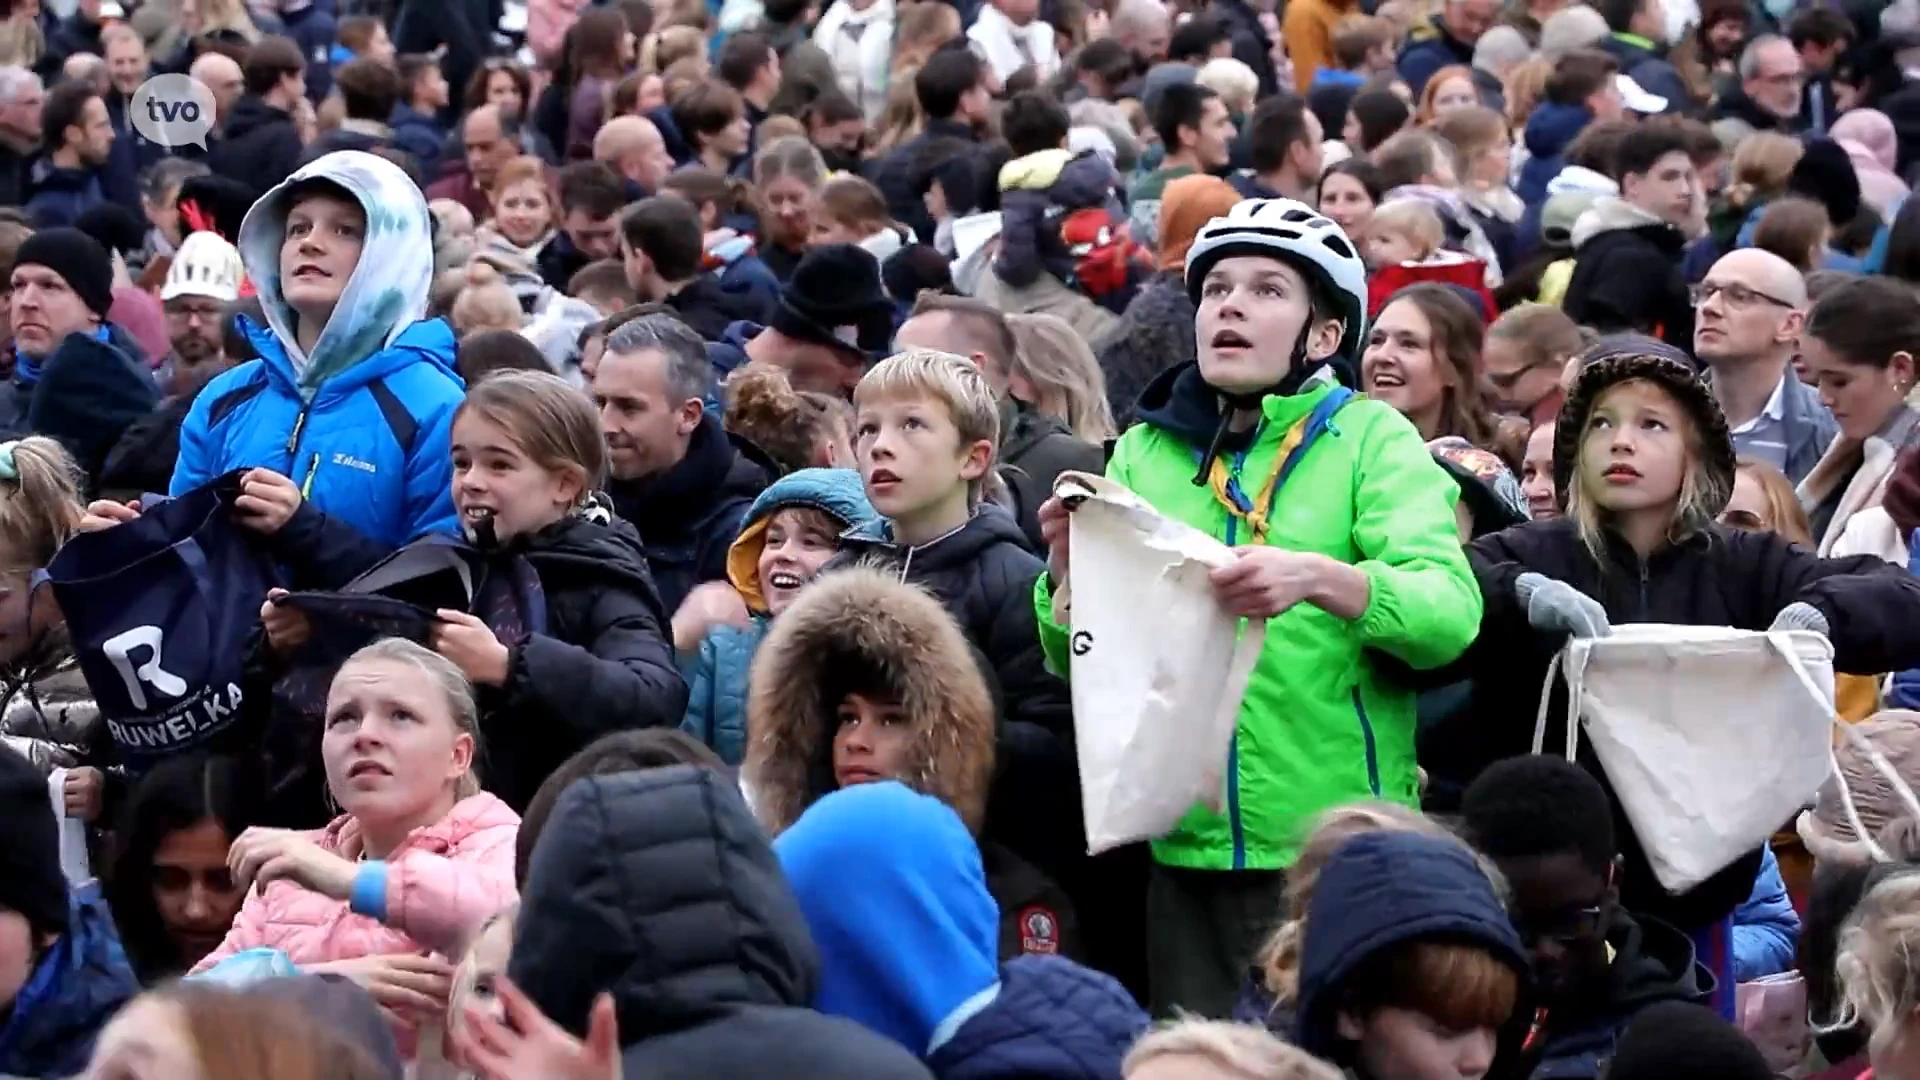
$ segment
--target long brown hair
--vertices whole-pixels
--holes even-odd
[[[590,77],[616,81],[623,73],[624,66],[620,58],[620,44],[630,31],[625,16],[616,7],[591,8],[581,13],[573,29],[569,66],[576,80]]]
[[[1495,452],[1517,472],[1524,452],[1524,433],[1513,447],[1487,400],[1480,373],[1485,329],[1479,313],[1449,285],[1423,281],[1396,291],[1382,308],[1404,300],[1417,308],[1429,324],[1429,346],[1445,382],[1440,426],[1434,437],[1457,436],[1478,447]]]

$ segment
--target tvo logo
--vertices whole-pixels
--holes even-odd
[[[148,79],[135,91],[129,103],[128,118],[135,131],[149,141],[168,148],[191,145],[205,149],[207,136],[216,121],[217,106],[213,92],[206,84],[187,75],[165,74]]]

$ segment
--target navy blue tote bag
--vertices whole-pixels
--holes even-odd
[[[244,663],[266,594],[278,578],[273,561],[260,537],[232,521],[239,470],[179,497],[146,504],[139,518],[104,530],[76,535],[60,550],[47,570],[80,666],[121,759],[136,773],[164,757],[219,741],[239,720]]]

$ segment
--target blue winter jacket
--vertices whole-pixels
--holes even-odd
[[[99,1032],[124,1003],[142,990],[125,954],[110,912],[97,883],[91,883],[71,893],[68,928],[44,956],[18,994],[0,1031],[0,1075],[38,1078],[75,1076],[84,1071]]]
[[[1530,208],[1544,204],[1548,196],[1547,185],[1563,168],[1565,150],[1594,118],[1590,110],[1581,105],[1560,104],[1548,101],[1539,105],[1528,119],[1522,136],[1530,157],[1523,165],[1515,192]]]
[[[457,532],[451,497],[450,425],[465,392],[455,369],[455,337],[444,320],[422,320],[433,267],[424,197],[399,166],[371,154],[339,150],[304,166],[253,206],[240,230],[240,249],[272,328],[242,321],[258,357],[215,378],[197,397],[182,428],[171,493],[179,495],[235,468],[264,466],[291,478],[317,509],[354,527],[367,538],[395,548],[423,534]],[[289,354],[295,320],[279,286],[279,258],[291,187],[311,178],[331,179],[359,198],[370,220],[362,254],[311,357],[298,366]]]
[[[1742,983],[1787,971],[1794,967],[1800,919],[1790,900],[1775,856],[1770,849],[1765,851],[1753,893],[1734,913],[1733,940],[1735,980]]]
[[[71,169],[54,167],[44,158],[34,164],[31,176],[32,193],[23,208],[34,227],[42,229],[74,225],[85,212],[107,201],[102,182],[101,171],[93,169]]]
[[[1120,1080],[1122,1059],[1150,1020],[1116,979],[1058,956],[1032,955],[1015,958],[1002,967],[998,995],[926,1055],[927,1066],[938,1080]]]
[[[849,469],[810,468],[796,471],[774,482],[752,502],[727,556],[728,577],[756,614],[750,627],[720,626],[708,633],[695,654],[683,654],[679,660],[691,694],[681,728],[715,750],[726,763],[737,766],[744,758],[747,733],[745,705],[751,662],[770,624],[761,601],[756,572],[767,523],[778,510],[806,506],[827,513],[842,523],[841,531],[876,520],[877,514],[866,498],[858,472]]]

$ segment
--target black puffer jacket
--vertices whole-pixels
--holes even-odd
[[[753,1080],[769,1076],[807,1077],[811,1080],[928,1080],[928,1071],[908,1051],[852,1022],[810,1010],[820,962],[803,916],[763,833],[730,780],[716,772],[683,766],[584,778],[561,795],[533,856],[508,974],[549,1018],[583,1035],[592,1002],[604,990],[615,999],[625,1075],[660,1080]]]
[[[1608,560],[1599,564],[1583,545],[1568,518],[1521,525],[1471,542],[1467,550],[1482,587],[1485,609],[1479,637],[1453,670],[1474,677],[1473,705],[1459,713],[1474,728],[1457,736],[1482,747],[1488,761],[1529,751],[1547,665],[1566,637],[1534,631],[1513,587],[1519,575],[1531,570],[1562,581],[1603,603],[1611,623],[1662,623],[1766,630],[1783,607],[1801,600],[1820,610],[1829,621],[1837,671],[1876,673],[1920,665],[1920,579],[1874,556],[1823,560],[1777,536],[1714,527],[1707,533],[1642,560],[1623,542],[1609,533]],[[1616,805],[1616,831],[1626,862],[1622,898],[1628,910],[1692,931],[1727,915],[1750,894],[1761,854],[1738,862],[1683,896],[1669,896],[1657,883],[1631,827]],[[1565,691],[1556,685],[1545,746],[1565,746]],[[1605,781],[1598,763],[1589,758],[1584,763]]]
[[[298,128],[290,114],[267,104],[262,98],[249,95],[240,99],[226,120],[219,139],[211,143],[208,164],[214,174],[246,184],[256,198],[284,180],[299,167],[304,151]]]
[[[617,513],[639,529],[646,560],[665,610],[672,614],[695,585],[726,578],[726,555],[753,500],[769,483],[773,472],[744,452],[744,446],[731,440],[716,417],[709,413],[696,428],[683,461],[661,474],[636,481],[611,483],[607,489]]]
[[[1000,403],[1001,439],[997,457],[1003,466],[1000,474],[1015,501],[1008,508],[1015,518],[1028,546],[1033,550],[1044,550],[1044,540],[1039,530],[1038,509],[1051,495],[1056,478],[1065,471],[1079,471],[1098,475],[1104,472],[1106,455],[1102,446],[1075,436],[1065,422],[1007,396]]]

